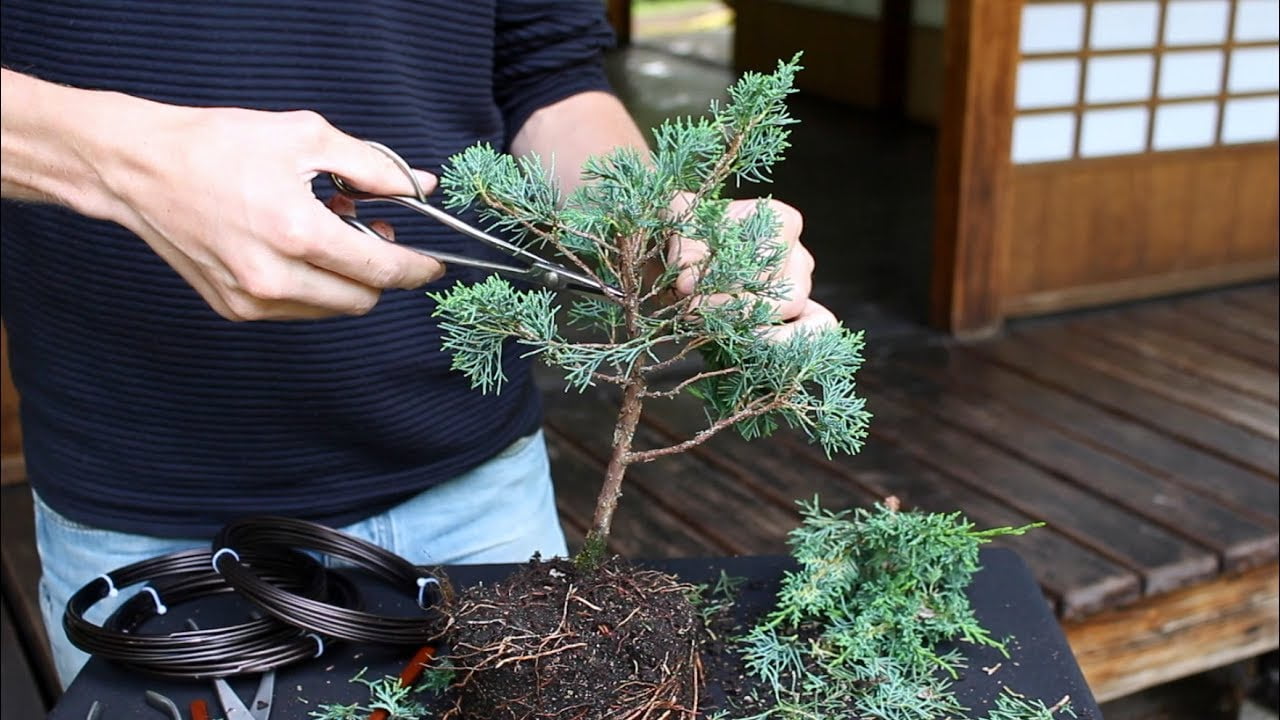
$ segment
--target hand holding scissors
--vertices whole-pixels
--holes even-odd
[[[616,300],[623,296],[618,288],[600,282],[581,272],[550,261],[479,229],[430,204],[416,175],[405,161],[393,151],[378,143],[369,141],[369,145],[384,153],[403,171],[412,184],[415,195],[398,195],[364,192],[337,174],[330,175],[333,184],[343,195],[357,202],[388,202],[411,209],[509,256],[520,264],[492,262],[463,255],[413,247],[408,248],[446,264],[455,264],[484,270],[553,290],[569,290],[602,295]],[[385,240],[384,236],[356,218],[343,215],[342,219],[349,225],[373,237]]]

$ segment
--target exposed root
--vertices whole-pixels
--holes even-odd
[[[564,560],[530,564],[503,583],[467,589],[455,608],[450,662],[456,673],[457,703],[445,718],[477,717],[505,720],[689,720],[697,718],[703,670],[699,653],[703,638],[700,616],[686,598],[695,588],[661,572],[635,569],[613,558],[586,574]]]

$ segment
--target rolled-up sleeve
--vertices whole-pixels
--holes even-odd
[[[507,147],[532,114],[541,108],[578,93],[594,90],[611,90],[603,66],[603,52],[614,45],[614,36],[605,18],[604,5],[600,0],[552,0],[545,2],[519,1],[498,2],[494,75],[495,98],[503,114],[506,128],[505,143]]]

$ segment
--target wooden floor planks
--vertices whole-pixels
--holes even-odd
[[[1031,342],[1023,335],[1015,335],[974,348],[985,356],[1014,369],[1036,380],[1067,392],[1077,392],[1108,411],[1168,434],[1182,442],[1269,476],[1274,476],[1277,459],[1277,442],[1196,407],[1190,407],[1172,398],[1103,371],[1056,345]]]
[[[1139,310],[1132,310],[1118,313],[1117,317],[1131,324],[1171,334],[1190,333],[1217,352],[1233,357],[1253,362],[1273,372],[1280,366],[1280,344],[1262,339],[1253,334],[1211,320],[1204,316],[1170,304],[1146,305]]]
[[[1162,330],[1121,316],[1109,315],[1079,321],[1068,326],[1103,341],[1192,376],[1211,382],[1247,396],[1258,398],[1273,407],[1280,396],[1280,388],[1267,382],[1275,376],[1274,371],[1220,351],[1216,346],[1207,344],[1201,335],[1177,335],[1178,330],[1186,331],[1191,328]]]
[[[1266,476],[1179,441],[1169,435],[1111,412],[1088,401],[1088,388],[1071,393],[1033,380],[998,363],[984,361],[982,355],[968,348],[957,347],[948,352],[945,374],[958,382],[983,389],[994,400],[1033,414],[1037,421],[1124,458],[1154,476],[1167,477],[1187,489],[1232,507],[1235,511],[1267,522],[1274,529],[1280,512],[1277,484]]]
[[[980,526],[1015,525],[1044,520],[1049,526],[1021,537],[1001,540],[1026,558],[1060,617],[1073,621],[1258,565],[1274,564],[1280,551],[1280,483],[1278,479],[1276,284],[1265,284],[1012,325],[998,338],[965,345],[926,333],[903,333],[877,344],[859,382],[875,416],[862,454],[829,458],[791,430],[751,444],[726,431],[688,453],[632,468],[615,524],[614,549],[635,557],[783,552],[786,534],[798,520],[795,501],[819,496],[829,508],[865,506],[892,493],[907,506],[937,511],[961,510]],[[612,431],[613,401],[604,390],[568,394],[547,389],[549,439],[563,518],[575,542],[588,526]],[[637,439],[643,448],[671,444],[705,427],[699,403],[685,398],[651,403]]]
[[[967,428],[1005,451],[1042,470],[1104,499],[1127,512],[1161,527],[1199,547],[1214,551],[1222,560],[1225,569],[1233,570],[1251,567],[1276,559],[1278,537],[1274,519],[1256,518],[1251,511],[1243,511],[1217,499],[1187,490],[1163,473],[1154,473],[1132,461],[1126,454],[1113,452],[1043,421],[1043,410],[1012,409],[998,394],[960,380],[967,373],[935,369],[930,373],[942,383],[938,397],[931,401],[933,413],[958,426]]]
[[[1267,444],[1273,444],[1280,435],[1274,411],[1275,403],[1232,388],[1182,363],[1152,357],[1126,346],[1117,334],[1108,334],[1104,328],[1086,330],[1087,325],[1081,322],[1062,327],[1046,328],[1031,337],[1043,347],[1070,356],[1072,362],[1089,367],[1155,394],[1166,397],[1180,404],[1237,425],[1260,436]]]
[[[1274,319],[1260,313],[1252,312],[1249,308],[1230,303],[1217,296],[1202,296],[1172,302],[1173,306],[1180,311],[1191,313],[1266,341],[1272,343],[1280,342],[1280,331]]]
[[[1211,577],[1217,572],[1218,561],[1209,551],[1150,520],[1136,516],[1106,499],[1044,470],[1006,451],[992,439],[983,438],[984,430],[962,430],[931,410],[938,398],[917,400],[877,386],[870,398],[879,423],[873,430],[873,436],[883,436],[937,469],[1042,521],[1139,575],[1144,593],[1163,592]]]

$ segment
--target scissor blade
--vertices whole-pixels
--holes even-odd
[[[253,720],[253,716],[226,681],[221,678],[214,678],[213,683],[220,702],[223,708],[226,720]]]
[[[554,290],[566,289],[601,295],[620,301],[624,295],[618,288],[598,282],[585,274],[552,262],[475,228],[424,203],[405,196],[372,196],[366,199],[396,202],[437,218],[443,223],[512,257],[530,263],[525,267],[513,266],[446,252],[408,246],[404,247],[447,264],[453,264],[485,270]],[[342,220],[352,227],[372,237],[382,240],[387,240],[359,219],[343,215]]]
[[[394,195],[367,195],[353,197],[353,199],[364,201],[384,201],[400,205],[427,216],[456,231],[515,257],[520,257],[532,260],[537,258],[537,256],[507,241],[497,237],[458,218],[426,202],[410,196]]]
[[[604,296],[610,299],[620,301],[624,296],[623,292],[614,286],[603,283],[584,273],[539,258],[535,263],[533,270],[541,273],[547,278],[547,282],[540,283],[557,290],[568,290]]]
[[[253,704],[250,710],[250,715],[256,720],[268,720],[270,714],[274,690],[275,671],[265,672],[261,677],[258,688],[253,700]]]

